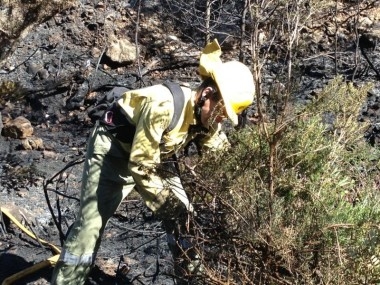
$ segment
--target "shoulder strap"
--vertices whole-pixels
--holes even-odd
[[[168,132],[174,129],[174,128],[177,124],[181,116],[185,101],[185,97],[182,89],[179,84],[170,81],[166,81],[162,84],[166,87],[171,91],[173,97],[174,107],[174,112],[173,117],[167,129]]]

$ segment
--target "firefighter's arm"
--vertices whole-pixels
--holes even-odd
[[[129,163],[129,170],[136,183],[136,189],[140,194],[149,208],[155,211],[164,203],[169,191],[172,191],[183,203],[188,204],[188,201],[179,178],[169,177],[160,171],[158,171],[160,162],[160,150],[159,146],[164,132],[170,123],[174,111],[173,102],[148,102],[144,104],[136,127],[136,131],[131,151]]]
[[[154,199],[156,195],[164,189],[163,181],[157,172],[157,167],[160,162],[160,150],[159,146],[161,139],[163,133],[169,124],[172,115],[170,111],[170,102],[156,102],[149,98],[147,98],[145,103],[142,105],[136,126],[136,130],[131,149],[130,157],[128,166],[131,174],[135,181],[137,190],[142,196],[146,202]]]

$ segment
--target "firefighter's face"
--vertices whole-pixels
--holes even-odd
[[[219,123],[227,118],[227,117],[223,101],[218,93],[214,91],[214,89],[210,87],[206,87],[202,92],[202,96],[204,97],[204,103],[202,107],[201,116],[201,122],[204,127],[208,128],[215,123]]]

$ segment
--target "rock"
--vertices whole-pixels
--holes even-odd
[[[371,27],[374,24],[372,20],[371,20],[367,17],[363,17],[359,23],[358,22],[359,27],[358,28],[359,30],[368,31]]]
[[[97,58],[101,55],[102,51],[98,48],[97,47],[93,47],[91,50],[91,55],[95,58]]]
[[[38,79],[43,80],[48,78],[49,76],[49,72],[45,69],[41,68],[43,69],[38,70],[37,74],[36,74],[38,78]]]
[[[43,140],[40,138],[35,137],[32,137],[24,139],[21,141],[21,145],[22,149],[27,150],[44,150]]]
[[[109,40],[109,47],[105,53],[107,57],[108,57],[114,62],[122,64],[125,63],[131,63],[135,61],[136,59],[136,47],[134,44],[130,43],[128,39],[124,38],[125,39],[118,39],[114,36],[111,36]]]
[[[9,137],[19,139],[23,139],[28,137],[32,135],[34,130],[29,120],[22,116],[20,116],[12,120],[11,120],[5,124],[1,132],[2,136]]]
[[[72,0],[57,0],[53,1],[49,0],[42,0],[28,1],[20,0],[6,1],[0,0],[0,47],[0,62],[5,59],[16,49],[17,43],[27,35],[34,27],[50,18],[62,10],[72,6],[75,2]]]
[[[374,24],[372,28],[369,32],[369,33],[372,37],[377,39],[378,42],[380,38],[380,22],[379,22],[375,24]]]
[[[44,158],[47,159],[45,158],[57,159],[59,155],[55,152],[50,150],[44,150],[42,154],[43,158]]]
[[[27,73],[28,73],[34,77],[37,73],[39,69],[39,68],[36,64],[32,63],[27,63],[26,65],[26,69]]]

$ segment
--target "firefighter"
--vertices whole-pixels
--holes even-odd
[[[228,117],[234,125],[238,125],[238,115],[252,103],[254,98],[254,84],[252,75],[248,67],[237,61],[221,62],[221,49],[216,39],[205,47],[200,58],[199,72],[203,80],[199,87],[194,90],[182,86],[185,102],[176,125],[172,130],[166,131],[175,113],[172,94],[163,84],[125,92],[116,102],[113,107],[115,118],[125,121],[126,127],[109,130],[105,124],[97,122],[89,138],[82,180],[80,209],[72,228],[69,233],[52,275],[52,284],[69,285],[84,284],[94,262],[106,224],[116,210],[123,199],[135,188],[145,203],[162,221],[167,234],[169,247],[172,252],[177,274],[191,273],[198,266],[196,262],[184,262],[181,252],[190,245],[181,239],[181,228],[184,222],[184,214],[192,212],[193,208],[183,188],[178,175],[164,174],[158,170],[160,163],[186,146],[197,134],[197,130],[203,130],[202,138],[198,143],[206,150],[226,149],[229,145],[226,135],[221,131],[221,122]]]

